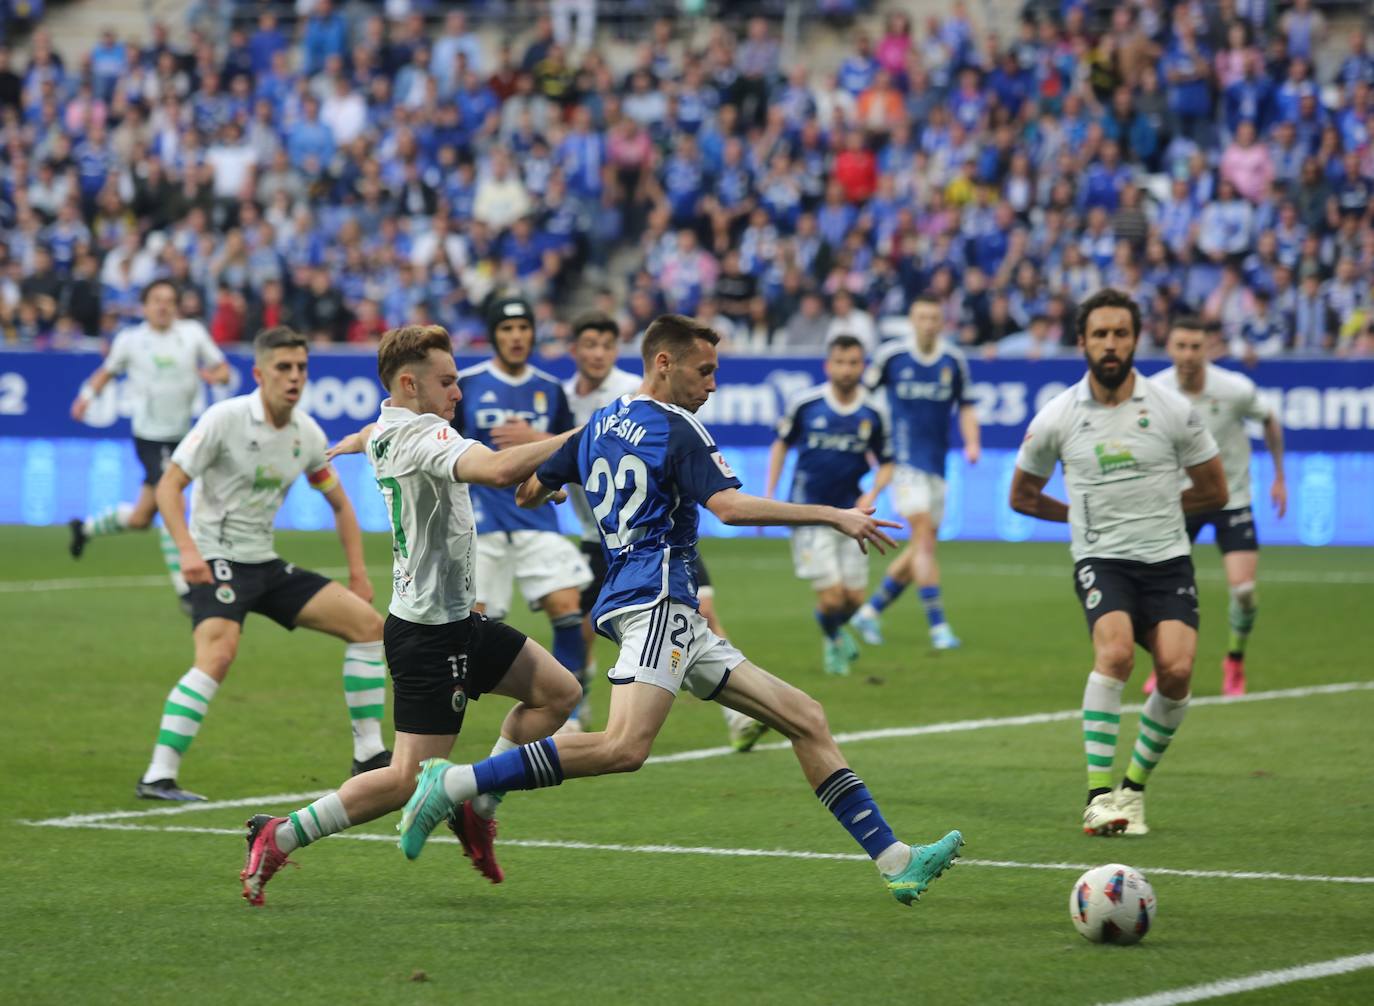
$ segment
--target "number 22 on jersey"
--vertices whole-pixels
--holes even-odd
[[[593,515],[601,529],[608,549],[621,549],[640,539],[646,533],[644,528],[629,528],[630,521],[635,517],[647,498],[647,467],[641,459],[628,453],[622,457],[613,475],[610,463],[604,456],[595,458],[584,487],[590,498],[602,497],[593,508]],[[614,532],[606,530],[605,520],[611,513],[617,500],[626,489],[633,487],[617,513],[618,526]]]

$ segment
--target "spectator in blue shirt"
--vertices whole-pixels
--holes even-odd
[[[319,103],[313,94],[305,98],[302,108],[302,120],[290,132],[287,138],[287,150],[293,164],[301,166],[311,157],[322,167],[333,157],[335,146],[334,140],[329,128],[319,121]]]
[[[348,39],[347,26],[344,18],[333,10],[332,0],[316,0],[315,8],[306,20],[302,38],[304,64],[303,69],[306,76],[313,76],[323,70],[329,56],[344,57],[348,51]]]

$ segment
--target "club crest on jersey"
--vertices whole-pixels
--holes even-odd
[[[236,595],[232,587],[225,585],[221,585],[216,589],[215,594],[216,599],[219,603],[227,605],[233,604],[236,599]]]
[[[951,383],[953,374],[952,369],[947,366],[941,368],[940,375],[940,383],[943,385],[947,385]]]
[[[545,413],[548,409],[548,401],[546,391],[538,390],[533,393],[533,406],[535,411],[539,413]]]
[[[871,437],[872,427],[871,420],[865,419],[860,421],[858,428],[858,438],[863,441],[867,441]]]
[[[1101,473],[1106,474],[1121,470],[1134,469],[1138,467],[1138,463],[1129,449],[1118,441],[1113,440],[1103,444],[1097,444],[1094,448],[1094,453],[1099,463]]]

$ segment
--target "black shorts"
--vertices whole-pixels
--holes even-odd
[[[1256,534],[1252,509],[1248,505],[1240,508],[1197,513],[1186,517],[1187,532],[1191,541],[1195,541],[1203,528],[1210,524],[1215,528],[1216,544],[1223,554],[1239,551],[1258,551],[1259,545]]]
[[[172,454],[180,441],[159,441],[147,440],[135,437],[134,442],[136,454],[144,469],[143,485],[156,486],[160,479],[166,466],[170,461]]]
[[[1158,563],[1148,563],[1126,560],[1085,558],[1074,565],[1075,590],[1083,607],[1090,631],[1101,616],[1111,611],[1123,611],[1131,617],[1135,641],[1145,647],[1148,630],[1162,621],[1175,620],[1183,622],[1196,630],[1199,625],[1198,602],[1193,565],[1189,557],[1184,556]]]
[[[580,598],[581,610],[585,613],[590,613],[595,606],[608,571],[608,567],[604,550],[600,542],[582,541],[580,547],[582,554],[587,558],[593,579],[581,592]]]
[[[426,735],[455,735],[460,732],[468,700],[476,700],[499,684],[524,646],[527,636],[503,622],[493,621],[475,611],[462,621],[438,625],[416,624],[388,614],[384,630],[385,654],[393,684],[393,714],[395,731]]]
[[[270,618],[287,629],[294,629],[297,616],[310,600],[333,581],[315,572],[299,568],[278,558],[260,563],[244,563],[221,559],[207,559],[214,580],[213,584],[191,584],[189,589],[193,626],[210,617],[225,618],[242,624],[250,611]]]

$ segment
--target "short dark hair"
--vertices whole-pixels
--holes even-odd
[[[1171,320],[1169,327],[1170,332],[1177,330],[1196,331],[1204,334],[1207,329],[1207,323],[1201,316],[1193,314],[1183,314]]]
[[[392,383],[399,371],[407,365],[426,361],[430,351],[436,349],[452,354],[452,338],[445,328],[437,325],[408,325],[388,330],[382,335],[378,348],[378,374],[382,384],[390,391]]]
[[[863,351],[864,347],[862,341],[852,334],[838,334],[831,339],[827,347],[827,354],[834,352],[836,350],[847,350],[856,348]]]
[[[1140,307],[1132,297],[1124,292],[1110,287],[1106,287],[1087,297],[1079,306],[1076,319],[1076,334],[1079,339],[1085,338],[1087,329],[1087,320],[1092,312],[1101,308],[1115,308],[1127,310],[1131,318],[1133,338],[1139,339],[1142,328],[1142,319]]]
[[[603,332],[612,332],[619,338],[619,325],[610,315],[599,311],[588,311],[576,317],[572,327],[571,339],[574,343],[583,333],[588,331]]]
[[[943,307],[941,298],[931,292],[927,291],[919,294],[912,300],[912,307],[918,304],[926,303],[934,305],[938,307]]]
[[[693,346],[698,338],[713,346],[719,343],[720,335],[708,326],[701,324],[694,319],[680,314],[666,314],[658,317],[647,327],[642,344],[642,357],[647,374],[658,352],[667,352],[674,361],[682,358]]]
[[[148,283],[142,290],[140,298],[140,302],[145,304],[153,290],[160,286],[166,286],[171,290],[175,298],[179,296],[179,291],[177,285],[171,280],[167,278],[157,278]]]
[[[278,325],[260,331],[253,340],[254,358],[260,361],[274,350],[285,348],[299,348],[308,349],[308,341],[305,336],[286,326]]]

